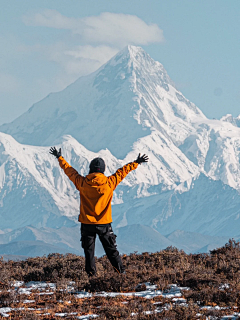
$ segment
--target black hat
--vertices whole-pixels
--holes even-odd
[[[91,162],[89,167],[90,169],[89,173],[97,172],[104,173],[105,169],[105,163],[103,159],[98,157],[99,158],[94,158]]]

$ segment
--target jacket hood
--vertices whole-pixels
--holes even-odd
[[[93,172],[95,173],[91,173],[86,176],[86,180],[85,180],[88,185],[93,186],[99,186],[103,185],[107,183],[107,177],[102,173],[97,173]]]

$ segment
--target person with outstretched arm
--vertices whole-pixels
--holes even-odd
[[[113,232],[111,224],[112,222],[112,216],[111,203],[113,196],[113,192],[117,186],[131,171],[136,169],[140,163],[148,162],[148,156],[139,154],[136,160],[127,164],[116,171],[116,173],[108,177],[104,175],[105,167],[105,163],[103,159],[98,157],[92,160],[89,167],[89,173],[86,177],[82,176],[65,160],[61,154],[61,147],[58,152],[54,146],[50,150],[50,154],[54,155],[58,160],[60,166],[68,177],[74,184],[80,193],[80,212],[78,220],[81,222],[81,241],[85,256],[85,269],[89,277],[96,274],[96,268],[94,256],[96,235],[97,233],[102,244],[107,256],[115,270],[119,273],[126,273],[116,245],[116,236]]]

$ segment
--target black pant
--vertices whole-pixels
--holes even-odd
[[[115,270],[120,273],[124,273],[124,269],[116,244],[116,236],[113,232],[111,224],[93,225],[85,224],[81,223],[81,236],[82,248],[84,249],[85,257],[85,269],[88,275],[94,275],[96,272],[96,268],[94,256],[96,235],[97,233],[102,244],[107,256]]]

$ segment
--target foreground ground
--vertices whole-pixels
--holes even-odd
[[[240,319],[240,244],[230,240],[224,247],[214,250],[209,254],[188,254],[171,247],[156,253],[131,254],[122,257],[127,270],[126,275],[122,276],[115,273],[112,269],[106,257],[97,259],[98,275],[89,280],[84,271],[84,258],[70,254],[66,255],[53,254],[46,257],[38,257],[16,262],[12,261],[0,261],[0,316],[15,319],[89,319],[93,318],[104,319]]]

